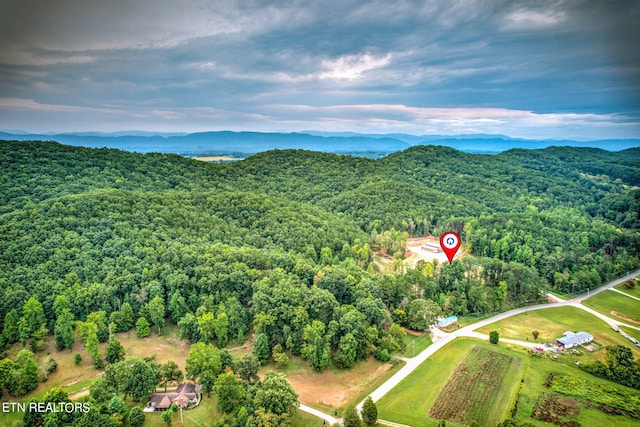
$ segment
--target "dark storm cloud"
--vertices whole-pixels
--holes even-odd
[[[184,2],[147,0],[106,2],[69,1],[47,2],[4,2],[0,7],[0,127],[40,130],[77,130],[76,118],[104,130],[138,128],[162,130],[245,129],[268,130],[324,129],[328,130],[399,131],[421,133],[489,132],[528,136],[638,136],[640,90],[637,79],[640,60],[633,41],[640,39],[637,3],[586,1],[557,2],[517,1],[366,1],[270,2],[264,1]],[[51,123],[54,111],[58,129],[35,129],[36,123]]]

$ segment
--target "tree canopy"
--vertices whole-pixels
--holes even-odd
[[[135,327],[140,337],[163,331],[166,322],[178,323],[181,337],[192,341],[193,358],[186,375],[202,379],[211,391],[221,368],[199,366],[198,353],[234,340],[243,341],[253,334],[260,337],[256,350],[259,361],[267,361],[275,354],[301,355],[318,371],[332,364],[348,367],[375,351],[381,358],[402,348],[401,326],[423,330],[439,315],[493,312],[540,301],[543,289],[575,294],[640,266],[639,199],[640,149],[619,152],[561,147],[538,150],[512,150],[492,156],[463,153],[446,147],[416,146],[377,160],[297,150],[273,150],[230,164],[210,164],[174,155],[130,153],[116,150],[70,147],[51,142],[0,142],[0,293],[1,340],[3,348],[19,340],[35,352],[43,350],[46,336],[52,330],[59,350],[73,347],[73,325],[99,368],[102,362],[97,343],[107,341],[110,332],[123,332]],[[408,238],[440,234],[450,229],[459,233],[468,256],[445,265],[423,262],[411,267],[403,265]],[[385,272],[375,257],[388,257],[392,266]],[[117,350],[108,359],[121,358]]]

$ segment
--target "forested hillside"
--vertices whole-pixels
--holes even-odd
[[[37,351],[48,331],[62,334],[64,322],[101,318],[101,329],[110,323],[119,331],[129,330],[141,317],[159,329],[166,320],[177,323],[184,338],[223,345],[230,339],[244,340],[250,330],[271,349],[278,344],[291,354],[302,355],[318,371],[332,363],[347,367],[375,351],[380,359],[401,348],[402,326],[421,330],[438,314],[487,313],[541,300],[540,291],[550,287],[564,293],[579,292],[640,266],[640,189],[640,149],[617,151],[553,147],[541,150],[511,150],[498,155],[474,155],[443,147],[419,146],[376,160],[297,150],[269,151],[232,164],[210,164],[166,154],[137,154],[113,150],[70,147],[51,142],[1,142],[0,147],[0,311],[2,348],[19,341]],[[419,263],[416,268],[383,271],[371,261],[378,250],[401,262],[407,237],[441,234],[449,229],[459,232],[469,256],[448,266]],[[72,315],[61,316],[60,305],[67,306]]]

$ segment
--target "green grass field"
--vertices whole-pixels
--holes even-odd
[[[637,300],[613,291],[604,291],[586,300],[583,304],[610,317],[617,317],[611,313],[616,312],[625,317],[635,320],[640,325],[640,301]],[[636,289],[635,288],[630,293],[628,289],[621,289],[622,291],[635,296],[632,292]],[[624,318],[620,319],[632,323],[634,322],[628,321]]]
[[[433,343],[428,333],[421,336],[416,336],[409,334],[405,337],[406,346],[404,350],[398,355],[402,357],[410,358],[414,357],[420,353],[430,345]]]
[[[640,298],[640,279],[635,281],[635,286],[631,288],[627,287],[624,283],[619,285],[615,286],[615,288],[621,291],[634,296],[638,298]]]
[[[542,343],[549,342],[555,342],[556,338],[561,337],[564,331],[584,331],[592,334],[595,340],[605,345],[625,345],[632,348],[636,357],[640,357],[640,350],[609,327],[605,322],[585,311],[574,307],[551,307],[551,308],[527,312],[492,324],[478,329],[478,331],[487,334],[493,330],[497,330],[501,338],[509,338],[518,340]],[[604,356],[604,351],[597,351],[591,355],[595,358],[600,358]],[[533,329],[539,331],[538,339],[534,341],[532,333]]]

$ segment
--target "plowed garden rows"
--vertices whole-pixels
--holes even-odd
[[[480,425],[488,425],[492,417],[491,414],[496,412],[500,403],[501,390],[509,373],[518,372],[522,359],[483,348],[473,347],[464,359],[460,362],[451,376],[429,412],[429,417],[433,419],[447,420],[467,424],[474,419]]]

